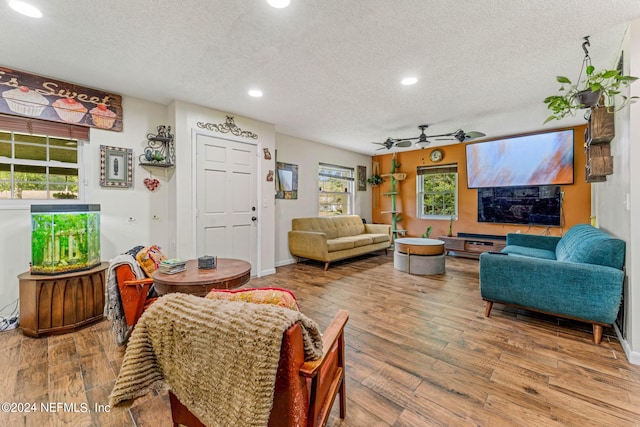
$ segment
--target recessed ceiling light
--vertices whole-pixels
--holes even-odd
[[[290,4],[290,0],[267,0],[268,4],[275,8],[284,8],[288,6]]]
[[[253,89],[251,90],[249,90],[248,94],[252,97],[257,97],[255,98],[261,97],[263,96],[263,92],[261,90]]]
[[[27,3],[20,1],[16,0],[12,0],[7,3],[11,8],[17,12],[29,17],[38,18],[42,17],[41,11],[37,8]]]
[[[418,81],[416,77],[407,77],[403,79],[402,78],[401,84],[406,85],[412,85],[416,83]]]

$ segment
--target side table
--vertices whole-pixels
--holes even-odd
[[[250,279],[251,264],[247,262],[239,259],[221,258],[217,258],[217,267],[213,269],[198,269],[198,259],[188,260],[186,264],[186,270],[175,274],[166,274],[156,270],[152,275],[154,286],[159,295],[163,295],[168,293],[179,292],[186,293],[198,296],[205,296],[211,289],[231,289],[239,287],[247,283]]]

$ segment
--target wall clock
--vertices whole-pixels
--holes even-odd
[[[441,150],[437,149],[436,149],[432,151],[430,155],[430,160],[433,162],[440,162],[443,158],[443,154]]]

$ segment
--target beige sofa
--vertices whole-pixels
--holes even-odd
[[[324,271],[328,269],[330,262],[360,255],[377,250],[385,250],[391,246],[391,226],[383,224],[363,224],[362,219],[357,215],[339,215],[341,216],[300,218],[293,218],[292,223],[292,229],[288,234],[289,251],[297,258],[297,262],[304,258],[325,262]]]

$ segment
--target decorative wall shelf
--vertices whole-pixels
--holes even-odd
[[[407,174],[405,173],[393,173],[389,174],[384,174],[380,176],[385,177],[391,177],[396,180],[399,181],[406,179]]]
[[[139,164],[142,166],[148,166],[168,168],[175,166],[175,156],[174,137],[170,132],[172,127],[158,126],[158,133],[156,134],[149,133],[147,136],[147,146],[139,157]]]
[[[610,143],[615,136],[614,113],[607,111],[607,108],[602,107],[598,108],[592,108],[588,121],[587,129],[585,131],[585,149],[587,160],[585,168],[586,182],[601,182],[606,181],[606,176],[613,174],[613,158],[611,155]]]

